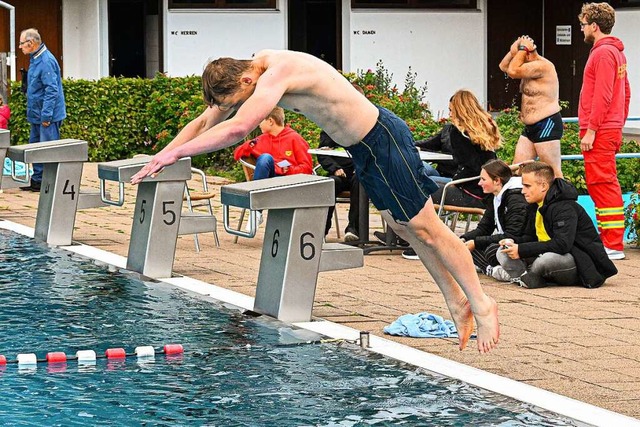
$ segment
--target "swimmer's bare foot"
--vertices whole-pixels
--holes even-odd
[[[475,313],[474,317],[478,327],[477,337],[478,349],[479,353],[487,353],[493,349],[496,348],[499,340],[500,330],[499,332],[498,311],[497,304],[493,298],[487,296],[489,303],[488,309],[481,312],[483,313]]]
[[[452,318],[457,330],[459,341],[459,348],[461,351],[466,347],[470,337],[472,335],[474,328],[474,319],[469,302],[465,299],[461,306],[455,308],[453,307],[449,307]]]

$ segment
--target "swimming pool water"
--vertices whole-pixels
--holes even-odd
[[[421,426],[555,426],[576,425],[572,421],[531,406],[361,350],[354,345],[304,344],[321,337],[266,318],[244,316],[240,311],[200,297],[196,297],[163,283],[144,283],[127,274],[113,271],[59,249],[52,249],[16,234],[0,229],[0,353],[13,360],[18,353],[36,353],[39,359],[52,351],[63,351],[72,356],[76,351],[91,349],[102,355],[107,348],[123,347],[130,353],[136,346],[152,345],[159,349],[166,343],[183,343],[185,355],[170,358],[160,355],[151,362],[139,362],[134,358],[118,361],[98,360],[95,366],[83,366],[72,360],[62,365],[38,364],[37,369],[21,369],[14,363],[0,369],[0,424],[36,426],[135,425],[290,426],[383,426],[394,425]]]

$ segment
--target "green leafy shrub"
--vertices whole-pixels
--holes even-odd
[[[68,116],[61,128],[61,137],[86,140],[89,144],[89,161],[107,161],[128,158],[139,153],[154,153],[166,146],[184,126],[204,111],[200,76],[170,77],[159,74],[152,79],[104,78],[94,81],[67,79],[63,80]],[[344,74],[345,78],[361,86],[367,97],[375,104],[388,108],[406,121],[416,140],[424,139],[438,132],[447,120],[434,120],[425,99],[428,85],[416,86],[416,75],[410,68],[405,78],[405,87],[401,92],[393,82],[392,76],[379,61],[375,70]],[[192,161],[195,166],[216,174],[239,180],[244,179],[242,169],[233,158],[233,147],[216,152],[197,156]],[[499,113],[496,118],[505,143],[497,155],[508,163],[512,161],[517,141],[522,129],[518,108],[509,108]],[[29,125],[26,121],[26,98],[20,91],[20,82],[12,82],[10,104],[12,115],[9,125],[13,144],[28,143]],[[286,116],[287,123],[307,140],[311,147],[317,147],[320,133],[318,126],[302,115],[287,111]],[[640,180],[640,161],[636,159],[622,159],[617,162],[620,183],[624,191],[631,191]],[[565,161],[562,165],[565,178],[573,182],[581,193],[586,193],[583,161]],[[576,123],[567,123],[561,143],[563,154],[580,154],[578,127]],[[640,144],[634,140],[624,142],[620,152],[640,152]],[[261,132],[257,128],[248,137],[256,137]]]
[[[129,157],[134,153],[151,153],[151,141],[147,134],[148,113],[147,108],[147,94],[151,92],[151,80],[127,78],[103,78],[96,82],[84,80],[65,79],[63,83],[67,110],[67,116],[61,128],[61,138],[71,138],[85,140],[89,143],[89,160],[94,161],[105,161]],[[26,120],[26,97],[19,89],[19,82],[12,84],[12,94],[10,104],[12,115],[10,126],[12,142],[16,144],[28,142],[30,125]]]
[[[406,120],[413,119],[433,119],[427,103],[423,101],[427,92],[427,87],[426,83],[421,87],[416,86],[417,73],[413,72],[409,69],[405,78],[405,86],[402,92],[399,91],[396,85],[392,84],[392,80],[393,76],[385,69],[382,60],[376,64],[376,71],[369,70],[355,74],[347,74],[346,77],[352,82],[357,84],[364,90],[365,94],[370,101],[375,104],[388,109],[400,117]]]
[[[634,190],[630,197],[629,203],[625,208],[624,215],[625,213],[625,229],[628,230],[626,237],[630,243],[640,246],[640,183],[635,185]]]
[[[503,147],[498,153],[499,157],[509,163],[513,160],[516,144],[523,127],[519,119],[519,112],[517,108],[503,109],[496,119],[505,142]],[[623,192],[630,192],[640,180],[640,160],[636,158],[629,159],[617,159],[618,178]],[[562,168],[564,177],[575,185],[580,194],[587,194],[584,165],[584,161],[562,161]],[[563,136],[561,140],[561,151],[563,155],[581,154],[578,123],[565,123]],[[640,145],[637,140],[624,140],[621,148],[621,153],[640,153]]]

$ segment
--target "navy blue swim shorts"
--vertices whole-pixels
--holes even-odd
[[[531,141],[535,143],[557,140],[561,139],[563,135],[563,126],[561,114],[560,112],[541,120],[533,125],[526,125],[522,133],[522,135],[526,137]]]
[[[395,220],[407,222],[417,215],[424,206],[431,194],[437,190],[438,186],[427,176],[423,163],[420,159],[412,134],[404,121],[385,108],[379,107],[379,116],[375,125],[362,141],[345,149],[351,154],[354,163],[357,176],[376,208],[380,210],[389,210]]]

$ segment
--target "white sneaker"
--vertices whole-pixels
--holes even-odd
[[[262,212],[257,211],[256,214],[256,232],[260,226],[263,222],[264,221]],[[250,231],[250,225],[251,223],[249,218],[248,220],[245,229],[246,233]]]
[[[350,231],[349,231],[345,233],[344,240],[346,242],[351,242],[359,240],[359,236],[354,233]]]
[[[620,260],[625,259],[625,255],[623,251],[617,250],[612,249],[605,247],[605,250],[607,255],[610,260]]]
[[[510,282],[512,278],[511,277],[503,268],[503,267],[499,265],[492,267],[491,273],[491,277],[501,282]]]

